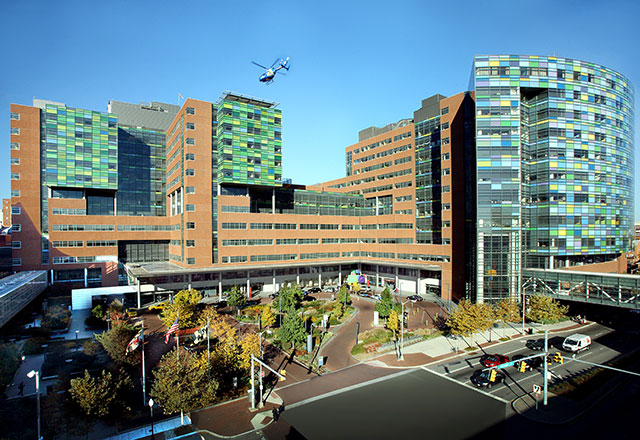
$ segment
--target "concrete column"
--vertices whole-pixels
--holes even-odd
[[[376,285],[377,287],[380,283],[379,282],[380,277],[379,270],[379,265],[376,265]]]
[[[296,282],[299,286],[300,284],[300,279],[299,268],[297,268],[296,271]]]
[[[86,266],[84,269],[84,287],[87,288],[88,286],[88,269]]]
[[[342,278],[341,265],[340,263],[339,268],[338,282],[338,286],[339,288],[342,284]]]
[[[318,278],[318,286],[321,287],[322,287],[322,282],[321,269],[319,266],[320,273],[319,271]]]
[[[140,284],[140,280],[138,279],[136,279],[136,284],[137,300],[137,304],[138,308],[141,308],[141,299]]]
[[[188,275],[188,290],[191,290],[192,286],[191,287],[192,279],[192,275],[190,272]]]
[[[276,272],[274,268],[272,271],[272,288],[274,293],[277,292],[276,279]]]
[[[246,289],[248,297],[249,298],[251,298],[251,289],[250,284],[249,271],[247,271],[247,278]]]
[[[218,287],[219,301],[222,301],[222,289],[221,274],[219,274],[220,277],[218,283]]]
[[[275,214],[276,212],[276,200],[275,193],[275,189],[276,188],[272,189],[272,213]]]
[[[421,291],[420,290],[420,283],[421,279],[419,275],[418,276],[416,282],[416,294],[420,295]],[[418,271],[418,275],[420,273],[419,270],[420,269],[415,269]]]
[[[396,266],[395,269],[395,285],[398,290],[398,291],[400,294],[398,273],[398,269]]]

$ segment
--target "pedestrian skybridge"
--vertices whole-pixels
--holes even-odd
[[[636,309],[640,309],[640,275],[615,274],[561,270],[537,269],[522,269],[522,275],[523,291],[525,295],[542,294],[549,295],[558,299],[613,306]]]

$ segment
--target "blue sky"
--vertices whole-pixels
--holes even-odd
[[[138,103],[152,100],[178,104],[178,95],[215,102],[225,89],[278,102],[283,113],[283,175],[300,184],[311,184],[345,176],[344,148],[356,142],[358,131],[372,125],[380,126],[411,116],[423,99],[437,93],[449,96],[467,89],[474,54],[523,54],[554,55],[602,64],[628,76],[638,91],[640,84],[640,35],[637,25],[640,18],[640,1],[492,1],[328,1],[230,2],[208,1],[175,2],[142,0],[98,2],[76,1],[4,1],[0,18],[0,46],[4,60],[0,75],[0,106],[3,110],[0,126],[0,198],[10,197],[9,162],[9,103],[32,105],[33,97],[64,102],[67,106],[105,111],[109,99]],[[269,64],[278,56],[291,56],[292,70],[269,86],[257,82],[262,71],[250,61]],[[636,198],[640,197],[640,179],[636,180]],[[640,201],[636,202],[636,219],[640,219]],[[639,127],[640,112],[636,111],[635,128]]]

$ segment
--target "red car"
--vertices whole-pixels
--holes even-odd
[[[491,355],[485,355],[481,357],[480,361],[481,365],[487,368],[495,367],[499,365],[504,363],[509,362],[509,357],[497,354],[493,354]]]

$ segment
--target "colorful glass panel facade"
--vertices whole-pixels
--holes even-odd
[[[593,262],[613,256],[629,248],[633,217],[633,88],[628,79],[615,71],[592,63],[555,57],[494,55],[474,57],[474,87],[476,94],[476,117],[478,257],[477,296],[478,301],[492,301],[517,294],[520,280],[519,272],[522,267],[553,268]]]
[[[43,112],[42,125],[42,133],[45,150],[44,176],[47,187],[71,187],[101,189],[118,189],[118,147],[117,116],[108,113],[72,108],[59,105],[47,104]]]
[[[237,101],[233,99],[233,95],[227,95],[222,97],[215,107],[217,115],[217,142],[218,164],[217,175],[219,183],[238,183],[274,186],[282,186],[282,135],[281,110],[274,108],[274,104],[253,100],[246,102]]]

